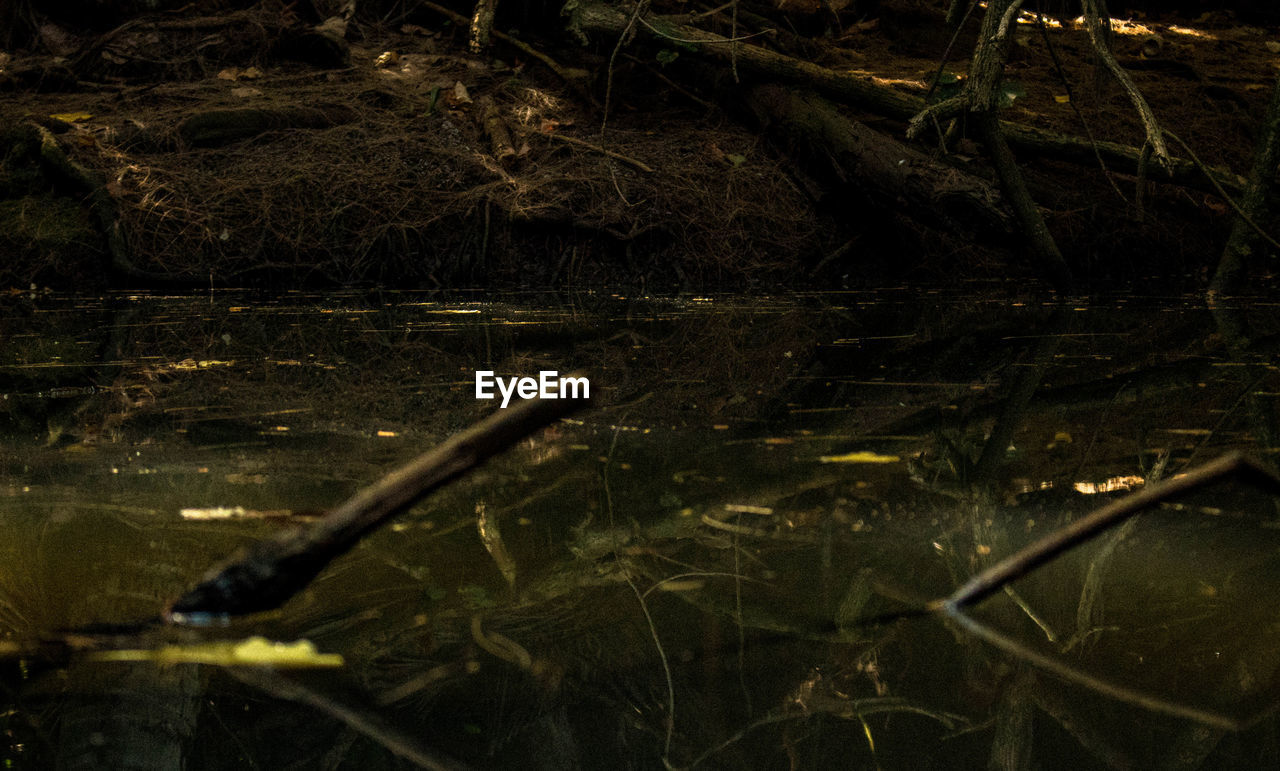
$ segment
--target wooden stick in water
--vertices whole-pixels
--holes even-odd
[[[494,414],[362,490],[315,523],[285,532],[253,545],[227,563],[209,572],[200,583],[171,605],[164,617],[170,623],[201,623],[219,617],[240,615],[278,608],[308,585],[332,560],[348,551],[363,537],[429,493],[458,478],[530,434],[588,405],[589,399],[541,398],[528,400]]]
[[[1231,453],[1180,475],[1113,502],[1055,531],[976,575],[948,598],[935,602],[933,607],[949,606],[953,609],[974,605],[1015,580],[1028,574],[1049,560],[1129,518],[1174,496],[1203,487],[1211,482],[1237,475],[1271,492],[1280,494],[1280,480],[1266,467],[1243,455]]]

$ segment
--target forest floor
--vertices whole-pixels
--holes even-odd
[[[499,39],[483,56],[468,53],[466,28],[425,7],[404,18],[322,25],[259,6],[226,14],[144,16],[95,34],[45,24],[30,49],[0,54],[0,250],[11,255],[0,268],[0,287],[166,284],[191,285],[612,286],[661,291],[855,285],[887,281],[931,283],[1030,275],[1018,241],[972,244],[902,208],[872,206],[857,196],[858,178],[835,178],[771,137],[706,63],[673,42],[669,48],[594,36],[583,46],[532,27],[526,41],[558,63],[559,71]],[[1067,260],[1088,287],[1155,280],[1182,287],[1200,285],[1214,268],[1234,214],[1215,188],[1151,182],[1138,208],[1136,176],[1020,152],[1018,160]],[[1198,17],[1125,18],[1112,21],[1114,51],[1161,121],[1205,163],[1245,176],[1280,60],[1280,29],[1247,26],[1222,12]],[[873,18],[776,17],[779,32],[760,36],[770,47],[920,98],[957,90],[976,37],[972,19],[952,45],[939,2],[892,0]],[[1023,15],[1006,71],[1004,119],[1062,134],[1141,146],[1141,124],[1121,85],[1099,68],[1080,22]],[[967,174],[993,179],[983,149],[962,135],[943,152],[935,135],[915,147]],[[905,124],[847,104],[847,116],[904,142]],[[730,33],[724,10],[701,18],[708,30]],[[499,17],[496,30],[531,20]]]

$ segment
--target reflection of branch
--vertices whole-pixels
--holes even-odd
[[[1131,758],[1120,749],[1087,719],[1088,715],[1081,710],[1078,704],[1071,701],[1060,692],[1051,688],[1037,688],[1033,696],[1036,706],[1058,723],[1086,749],[1112,769],[1129,769],[1135,766]]]
[[[1018,368],[1007,398],[984,446],[982,453],[975,466],[972,482],[980,486],[987,486],[994,479],[995,473],[1007,458],[1007,449],[1029,403],[1034,395],[1063,340],[1062,330],[1067,318],[1063,311],[1057,310],[1048,321],[1045,331],[1032,347],[1029,366]]]
[[[948,602],[943,607],[947,617],[974,636],[1020,659],[1047,671],[1059,677],[1120,701],[1160,713],[1193,720],[1207,725],[1230,730],[1238,730],[1243,727],[1238,721],[1221,714],[1181,704],[1130,688],[1114,684],[1076,668],[1057,658],[1041,653],[966,615],[959,606]]]
[[[1169,498],[1231,475],[1238,473],[1265,488],[1280,492],[1280,479],[1258,463],[1237,453],[1232,453],[1165,482],[1157,484],[1105,506],[1041,539],[980,573],[950,596],[944,604],[950,612],[957,612],[963,607],[972,605],[1062,553],[1141,511]]]
[[[375,706],[362,704],[363,698],[354,694],[343,694],[341,698],[315,690],[299,681],[298,677],[285,675],[269,668],[247,667],[243,668],[230,668],[225,671],[238,679],[263,691],[271,696],[310,706],[338,720],[376,742],[390,752],[427,769],[450,771],[459,771],[465,767],[455,761],[441,756],[424,746],[416,739],[387,724],[379,715]]]
[[[774,710],[754,721],[718,745],[708,749],[692,761],[686,768],[691,769],[697,767],[711,757],[738,742],[749,733],[757,728],[772,724],[805,719],[815,713],[832,714],[841,719],[863,718],[867,716],[882,713],[910,713],[932,718],[948,729],[954,729],[957,725],[967,723],[963,717],[943,712],[934,711],[912,705],[906,699],[899,697],[874,697],[862,699],[824,699],[806,702],[804,710]]]
[[[1275,494],[1280,494],[1280,478],[1258,463],[1239,454],[1230,454],[1165,482],[1153,484],[1148,488],[1107,505],[1045,537],[978,574],[949,597],[929,604],[928,609],[941,611],[963,630],[1008,653],[1064,679],[1123,702],[1164,714],[1193,720],[1218,729],[1237,730],[1247,727],[1249,723],[1215,712],[1175,702],[1150,693],[1109,682],[1035,649],[967,615],[966,609],[1071,548],[1165,500],[1231,476],[1237,476]]]

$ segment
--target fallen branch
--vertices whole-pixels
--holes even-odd
[[[832,70],[757,46],[738,43],[735,50],[733,41],[694,27],[673,23],[666,17],[649,17],[649,26],[641,26],[637,33],[658,42],[668,38],[680,40],[682,47],[695,49],[700,56],[729,63],[735,59],[740,71],[760,73],[784,82],[797,83],[816,90],[829,97],[893,119],[906,121],[926,108],[925,100],[876,83],[872,78]],[[1023,124],[1001,121],[1001,130],[1012,149],[1032,151],[1044,157],[1091,165],[1099,155],[1118,172],[1134,175],[1138,174],[1141,149],[1117,143],[1102,141],[1092,143],[1084,138],[1058,134]],[[617,35],[625,28],[627,16],[619,10],[598,2],[580,0],[573,20],[583,32]],[[1216,192],[1212,186],[1206,185],[1195,163],[1182,158],[1170,158],[1166,177],[1160,180],[1208,192]],[[1214,178],[1228,190],[1243,190],[1245,183],[1242,177],[1227,169],[1216,167],[1211,170]]]
[[[111,269],[119,274],[142,281],[157,283],[183,283],[179,278],[140,269],[133,264],[124,232],[121,226],[117,204],[96,172],[90,171],[67,155],[55,136],[47,128],[31,122],[27,127],[38,144],[41,163],[48,177],[82,195],[91,219],[102,234]]]
[[[1111,50],[1108,39],[1110,18],[1105,19],[1108,27],[1104,30],[1102,17],[1097,0],[1082,0],[1082,5],[1085,15],[1085,27],[1095,53],[1110,73],[1120,83],[1138,114],[1146,134],[1146,142],[1151,148],[1158,162],[1166,166],[1171,159],[1164,141],[1163,133],[1149,105],[1128,74],[1119,64]]]
[[[214,617],[240,615],[277,608],[307,586],[332,560],[348,551],[362,538],[430,492],[458,478],[531,433],[586,406],[588,399],[529,399],[512,408],[501,410],[362,490],[316,522],[255,544],[226,564],[209,572],[197,586],[173,603],[164,616],[171,623],[202,622]]]
[[[495,29],[489,29],[489,35],[537,60],[547,67],[588,101],[594,105],[594,101],[586,87],[590,73],[582,69],[563,66],[547,55],[520,40]],[[466,28],[470,28],[471,20],[443,6],[428,0],[421,3],[421,5],[437,13]]]
[[[1280,480],[1267,468],[1240,454],[1230,454],[1167,481],[1157,484],[1105,506],[1041,539],[980,573],[941,603],[950,610],[971,606],[1062,553],[1090,539],[1130,517],[1167,499],[1224,478],[1237,474],[1275,493],[1280,493]]]

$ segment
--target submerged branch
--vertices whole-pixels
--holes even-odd
[[[1280,491],[1280,479],[1258,463],[1239,454],[1229,454],[1165,482],[1157,484],[1107,505],[1045,537],[978,574],[948,598],[945,604],[954,610],[972,605],[1073,547],[1083,543],[1109,528],[1142,511],[1169,498],[1237,473],[1270,490]]]
[[[526,400],[517,406],[497,412],[354,495],[319,521],[258,543],[228,563],[208,573],[196,587],[177,600],[166,613],[167,621],[180,623],[215,616],[239,615],[277,608],[307,586],[332,560],[349,550],[362,538],[428,493],[469,472],[524,437],[586,406],[588,399],[541,399]]]

